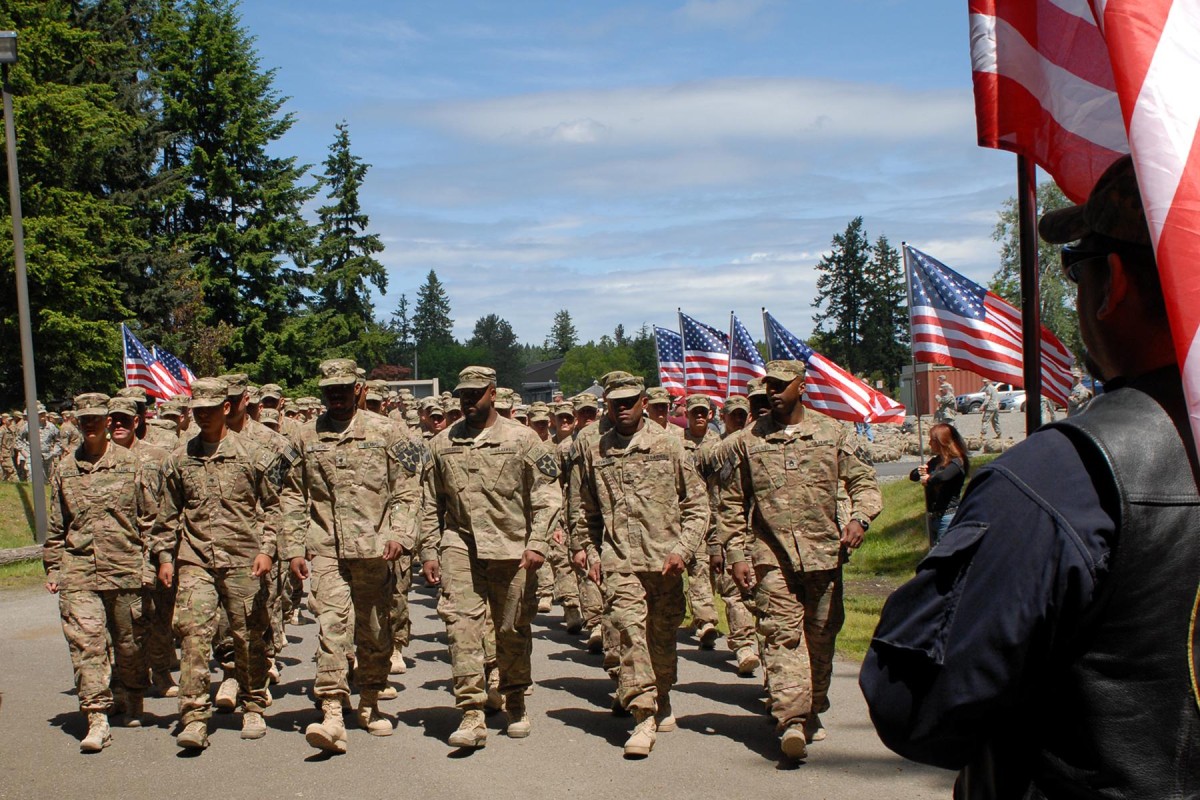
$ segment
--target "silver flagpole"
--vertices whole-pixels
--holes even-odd
[[[677,323],[681,339],[681,350],[684,391],[685,400],[689,393],[687,375],[687,365],[685,340],[683,328],[681,308],[677,307]]]
[[[921,463],[925,462],[924,443],[920,401],[918,387],[917,362],[915,356],[913,325],[912,273],[908,249],[906,242],[902,242],[902,250],[904,258],[910,333],[910,352],[912,368],[913,394],[913,400],[916,412],[919,449],[919,455]]]

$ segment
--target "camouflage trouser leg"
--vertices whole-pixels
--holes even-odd
[[[677,671],[676,633],[685,616],[686,607],[681,577],[649,573],[626,574],[607,573],[604,580],[606,600],[613,623],[620,635],[620,668],[617,697],[622,706],[631,711],[656,712],[659,697],[665,696],[675,683]]]
[[[316,556],[311,561],[310,607],[320,622],[317,668],[314,692],[318,698],[349,697],[347,653],[355,653],[355,684],[361,690],[380,690],[385,689],[393,645],[391,623],[394,577],[390,563],[380,558],[344,559]]]
[[[176,588],[174,584],[170,587],[164,587],[156,578],[153,587],[143,589],[143,607],[147,625],[145,644],[146,659],[149,667],[153,672],[167,675],[171,672],[175,645],[175,640],[172,625],[176,594]]]
[[[559,543],[552,538],[550,542],[550,551],[547,558],[547,563],[542,566],[538,573],[552,574],[555,599],[565,608],[580,608],[580,598],[578,582],[573,568],[565,542]]]
[[[760,614],[759,629],[765,640],[764,649],[768,687],[773,701],[772,713],[780,731],[793,724],[805,722],[812,713],[820,713],[828,708],[827,696],[831,678],[834,645],[844,619],[840,569],[801,573],[773,564],[760,564],[755,567],[758,584],[755,590],[755,601]]]
[[[553,599],[555,586],[553,570],[549,564],[545,564],[543,569],[538,570],[536,577],[536,596],[538,600],[545,599]]]
[[[394,652],[400,652],[409,645],[411,634],[411,622],[408,597],[412,584],[412,554],[406,554],[399,557],[393,564],[395,586],[393,594],[391,627]]]
[[[267,702],[267,661],[265,637],[268,629],[267,591],[263,578],[252,577],[250,567],[208,569],[197,565],[183,564],[178,567],[177,577],[178,588],[173,628],[182,641],[181,668],[179,686],[179,706],[183,725],[211,717],[209,648],[216,635],[219,608],[226,612],[232,646],[235,676],[239,685],[239,701],[247,711],[262,712]]]
[[[757,647],[755,617],[748,607],[739,588],[727,570],[714,577],[715,587],[724,602],[729,630],[727,641],[728,648],[735,652],[744,647]]]
[[[982,410],[981,429],[981,437],[985,437],[990,423],[995,435],[998,439],[1001,435],[998,411],[994,410]]]
[[[144,636],[141,593],[139,589],[125,590],[83,591],[68,591],[60,593],[59,602],[63,631],[70,650],[80,708],[84,712],[110,712],[113,700],[111,688],[114,666],[110,656],[109,643],[111,638],[115,667],[120,683],[128,691],[141,694],[146,690],[147,671],[142,644]]]
[[[715,607],[712,575],[708,559],[706,547],[703,542],[688,567],[688,587],[687,596],[692,612],[692,624],[697,629],[707,623],[717,626],[718,618]]]
[[[438,609],[448,631],[456,705],[460,709],[482,709],[486,694],[485,669],[485,627],[494,630],[496,660],[500,673],[500,692],[505,695],[521,693],[531,684],[531,664],[532,636],[530,624],[536,604],[536,577],[519,568],[519,560],[480,560],[461,550],[447,549],[440,553],[442,569],[442,596]],[[490,610],[491,624],[486,620]]]
[[[283,614],[289,615],[295,610],[301,607],[303,596],[303,581],[298,578],[285,566],[282,570],[284,578],[284,585],[282,592]]]
[[[267,603],[269,618],[269,630],[266,637],[268,663],[272,663],[277,655],[286,644],[282,597],[282,571],[288,571],[286,567],[281,568],[281,562],[276,560],[266,578],[268,594]]]
[[[590,630],[596,625],[601,624],[604,611],[604,603],[601,589],[589,579],[584,571],[574,568],[580,602],[580,608],[585,621],[585,627]]]

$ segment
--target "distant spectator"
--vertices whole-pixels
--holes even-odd
[[[926,528],[931,548],[938,543],[949,527],[957,509],[964,482],[970,466],[967,447],[961,435],[954,426],[947,423],[937,423],[930,429],[929,444],[932,456],[928,463],[911,471],[910,480],[921,483],[925,490]]]

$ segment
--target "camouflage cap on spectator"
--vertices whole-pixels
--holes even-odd
[[[549,421],[551,417],[551,410],[544,402],[535,402],[528,408],[528,418],[530,422],[541,421]]]
[[[192,395],[189,406],[193,409],[218,407],[223,405],[227,400],[229,395],[228,384],[223,379],[210,377],[196,380],[192,385]]]
[[[322,361],[319,368],[322,376],[319,381],[319,387],[353,385],[358,381],[357,374],[358,369],[354,360],[346,358],[337,358]]]
[[[482,366],[468,366],[459,373],[458,383],[454,390],[455,394],[464,389],[483,389],[496,384],[496,374],[493,368]]]
[[[108,412],[107,405],[110,399],[106,394],[92,392],[78,395],[73,398],[76,416],[81,418],[87,416],[106,416]]]
[[[645,391],[644,379],[639,376],[634,376],[626,372],[616,371],[604,375],[604,395],[606,399],[616,399],[641,396]]]
[[[804,379],[806,372],[806,367],[803,361],[796,360],[773,360],[767,363],[765,379],[773,379],[789,383],[798,378]]]
[[[228,387],[228,396],[231,398],[238,398],[244,393],[248,391],[249,383],[249,378],[246,373],[236,372],[224,374],[218,377],[226,383]]]
[[[14,418],[20,420],[25,419],[25,415],[24,411],[19,410],[15,410],[13,413]]]
[[[645,390],[648,405],[658,404],[671,405],[672,399],[666,388],[661,387],[652,387]]]
[[[722,410],[727,414],[736,410],[742,410],[749,413],[750,408],[748,398],[742,395],[734,395],[727,398]]]
[[[47,413],[47,409],[44,404],[38,402],[36,409],[38,414],[43,414]]]
[[[502,410],[513,408],[516,400],[514,390],[507,388],[497,387],[494,403],[495,407]]]
[[[131,397],[119,397],[111,397],[107,404],[106,413],[110,415],[115,414],[119,414],[131,417],[135,417],[138,412],[138,406],[135,399]]]
[[[270,399],[279,400],[283,399],[283,391],[281,386],[273,383],[262,385],[260,392],[261,401]]]
[[[584,392],[571,398],[572,403],[576,412],[584,408],[589,408],[599,410],[599,398],[589,392]]]
[[[707,395],[697,394],[689,395],[686,401],[686,409],[689,412],[696,408],[702,408],[711,412],[713,406],[712,402]]]
[[[1064,244],[1082,239],[1092,233],[1125,243],[1146,247],[1151,246],[1151,239],[1132,159],[1128,154],[1114,161],[1098,179],[1084,204],[1049,212],[1042,216],[1037,229],[1047,243]]]

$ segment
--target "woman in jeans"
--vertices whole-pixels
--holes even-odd
[[[912,470],[910,480],[921,483],[925,489],[926,515],[926,527],[931,547],[937,544],[948,529],[958,505],[964,482],[970,467],[966,444],[954,426],[947,423],[937,423],[930,429],[929,446],[933,455],[927,464]]]

